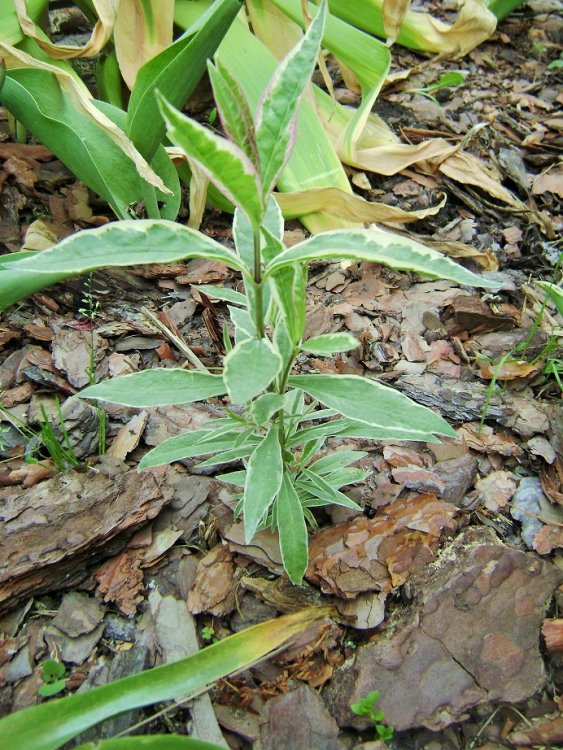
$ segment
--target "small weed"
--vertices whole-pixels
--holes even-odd
[[[42,421],[40,425],[39,431],[35,431],[0,405],[0,412],[6,419],[22,436],[26,444],[25,453],[25,463],[36,463],[48,457],[52,460],[58,471],[65,471],[70,468],[79,465],[79,461],[75,453],[65,426],[59,404],[57,401],[56,409],[58,425],[62,440],[59,437],[50,417],[43,406],[41,406]]]
[[[556,381],[563,395],[563,359],[555,358],[548,358],[544,366],[542,371],[545,375],[553,377]]]
[[[208,643],[214,643],[218,641],[218,640],[215,634],[214,628],[211,626],[204,626],[201,630],[201,636],[202,640]]]
[[[534,55],[537,59],[539,59],[544,55],[547,50],[546,44],[538,43],[537,42],[532,44],[532,51]]]
[[[82,298],[82,302],[78,312],[84,318],[90,322],[90,351],[89,364],[85,373],[88,379],[90,385],[94,385],[96,381],[95,347],[94,328],[94,321],[99,312],[100,304],[94,297],[92,282],[93,276],[91,272],[87,275]],[[102,456],[105,452],[106,428],[106,411],[100,406],[96,404],[96,409],[98,417],[98,454]]]
[[[422,95],[429,99],[439,106],[440,102],[433,95],[433,93],[446,88],[456,88],[465,82],[465,75],[458,71],[454,71],[442,75],[438,81],[425,87],[412,89],[407,90],[405,93],[417,93]]]
[[[38,694],[42,697],[46,698],[57,694],[64,690],[66,686],[66,668],[62,663],[54,659],[47,659],[41,666],[42,672],[41,676],[44,684],[39,687]]]
[[[526,355],[543,318],[549,299],[555,304],[559,314],[563,315],[563,288],[553,282],[538,281],[535,283],[547,293],[536,316],[526,339],[502,356],[494,368],[490,382],[487,388],[485,403],[482,410],[479,429],[482,429],[489,410],[490,402],[502,369],[506,364],[511,362]],[[531,363],[533,364],[544,362],[541,372],[547,376],[553,376],[563,395],[563,362],[560,358],[550,356],[551,352],[558,347],[557,336],[552,335],[542,350]],[[554,277],[558,275],[563,256],[562,254],[556,263],[554,271]]]
[[[357,715],[362,716],[367,716],[374,726],[375,731],[378,738],[384,740],[392,739],[394,732],[394,728],[384,723],[384,712],[376,708],[376,704],[379,698],[379,691],[375,690],[370,692],[356,703],[350,705],[351,710]]]

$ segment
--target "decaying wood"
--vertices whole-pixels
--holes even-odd
[[[545,619],[542,626],[542,632],[548,652],[553,653],[559,653],[563,652],[563,619]]]
[[[26,597],[75,585],[86,577],[91,563],[117,553],[124,545],[133,530],[142,523],[155,517],[163,506],[171,499],[171,492],[153,473],[129,471],[123,463],[117,467],[106,465],[85,471],[60,474],[30,489],[10,488],[2,490],[2,502],[0,506],[0,614],[15,606]]]
[[[487,394],[488,386],[479,383],[462,381],[456,378],[441,378],[429,373],[415,376],[407,375],[399,378],[395,384],[400,390],[415,401],[431,408],[437,407],[445,418],[458,422],[479,421],[484,411],[487,421],[494,421],[504,426],[511,428],[520,435],[527,437],[535,433],[544,433],[549,427],[549,417],[545,409],[529,397],[507,393],[492,395],[487,404]]]

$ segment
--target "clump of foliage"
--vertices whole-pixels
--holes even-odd
[[[366,716],[373,724],[378,738],[384,740],[392,739],[394,732],[394,728],[389,726],[385,723],[384,714],[382,710],[375,708],[380,694],[378,690],[374,690],[369,692],[366,696],[362,697],[358,702],[350,705],[351,710],[358,716]]]

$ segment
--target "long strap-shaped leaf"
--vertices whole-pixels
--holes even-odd
[[[98,743],[89,743],[79,746],[74,750],[224,750],[224,748],[195,738],[178,735],[152,735],[154,736],[134,737],[125,737],[116,739],[104,740]]]
[[[204,690],[216,680],[247,667],[275,652],[292,637],[305,629],[314,621],[330,614],[329,608],[311,608],[253,626],[208,647],[184,659],[133,675],[90,691],[47,702],[12,714],[0,720],[0,737],[9,741],[11,747],[18,750],[54,750],[87,729],[114,715],[160,702],[189,697]]]
[[[195,28],[189,30],[170,46],[144,65],[138,72],[136,82],[130,97],[127,119],[127,133],[140,152],[150,161],[158,145],[163,139],[165,132],[165,124],[159,112],[155,93],[157,89],[174,107],[181,107],[189,97],[205,71],[206,61],[215,51],[218,45],[240,8],[240,0],[218,0],[201,19],[201,23]]]
[[[341,230],[317,235],[278,254],[266,268],[267,273],[294,263],[317,259],[336,258],[360,260],[384,264],[402,270],[410,270],[433,277],[449,279],[460,283],[474,286],[498,288],[498,283],[480,277],[433,250],[409,238],[400,236],[377,228],[364,230]]]
[[[224,750],[223,747],[190,737],[178,735],[151,735],[153,736],[133,737],[124,737],[116,739],[104,740],[98,743],[89,743],[78,746],[75,750]]]
[[[187,258],[205,258],[221,262],[236,270],[244,271],[242,264],[235,254],[215,241],[196,231],[173,222],[164,220],[141,220],[136,222],[124,221],[114,222],[92,230],[86,230],[66,238],[53,248],[10,264],[10,270],[49,274],[58,273],[79,274],[106,266],[125,266],[139,264],[173,262]]]

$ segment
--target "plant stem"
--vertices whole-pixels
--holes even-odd
[[[155,187],[143,180],[142,182],[143,186],[143,196],[147,217],[150,219],[160,219],[161,217],[160,211],[157,200]]]
[[[261,233],[259,228],[254,228],[254,237],[253,271],[255,303],[255,324],[257,332],[259,338],[263,338],[265,334],[265,326],[263,304],[263,291],[262,280],[261,257]]]

